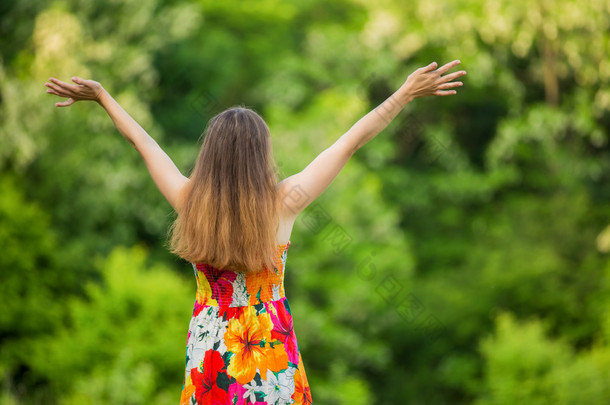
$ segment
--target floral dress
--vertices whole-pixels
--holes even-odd
[[[187,339],[185,376],[180,405],[201,405],[205,404],[224,405],[261,405],[312,404],[311,394],[293,327],[293,323],[289,303],[284,294],[284,269],[289,243],[277,246],[276,267],[249,273],[218,269],[205,264],[193,264],[197,285],[197,293]]]

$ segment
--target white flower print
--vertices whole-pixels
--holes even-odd
[[[187,347],[187,352],[188,362],[186,366],[189,371],[193,368],[198,367],[203,360],[205,355],[205,350],[197,347],[193,344],[189,344]]]
[[[278,300],[281,298],[280,295],[280,284],[274,284],[272,288],[273,294],[273,300]]]
[[[236,279],[232,282],[233,288],[232,300],[229,306],[232,307],[247,306],[249,303],[249,296],[247,292],[245,277],[245,273],[239,272]]]
[[[229,321],[225,321],[218,315],[218,307],[210,307],[193,318],[191,324],[191,332],[187,346],[187,355],[189,359],[187,366],[187,370],[198,367],[203,360],[207,350],[213,349],[215,344],[219,342],[219,346],[216,350],[222,355],[228,350],[224,341],[224,337]]]
[[[282,254],[281,259],[282,264],[282,268],[285,269],[286,262],[287,258],[287,249],[285,249]]]
[[[252,381],[242,386],[246,389],[246,391],[243,396],[244,399],[248,398],[251,403],[253,403],[253,404],[257,402],[255,394],[255,391],[261,391],[262,386],[258,385],[257,386],[256,380],[253,379]],[[259,369],[257,367],[257,375],[258,373]]]
[[[294,375],[296,368],[291,367],[284,372],[280,372],[277,377],[271,370],[267,370],[267,380],[264,381],[262,388],[265,394],[265,399],[268,404],[281,405],[293,404],[295,402],[291,397],[295,390]]]

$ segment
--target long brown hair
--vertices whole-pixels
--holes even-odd
[[[278,201],[276,187],[279,178],[278,171],[273,155],[269,128],[263,119],[254,110],[237,105],[224,111],[212,118],[203,134],[204,140],[188,184],[183,194],[177,218],[170,228],[170,250],[187,261],[195,263],[206,263],[217,268],[238,271],[255,271],[264,268],[273,269],[275,253],[277,247],[276,234],[278,227]]]

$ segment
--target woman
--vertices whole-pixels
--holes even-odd
[[[467,73],[463,71],[443,75],[461,62],[457,60],[438,68],[436,62],[413,72],[396,92],[355,124],[332,145],[315,158],[304,170],[279,182],[272,153],[269,129],[263,119],[251,109],[237,107],[226,110],[210,120],[196,164],[190,177],[183,176],[165,152],[120,106],[98,82],[75,77],[73,85],[51,77],[46,84],[48,93],[69,99],[55,104],[59,107],[69,106],[80,100],[94,100],[104,107],[120,132],[142,156],[155,183],[178,215],[171,229],[171,251],[192,263],[197,283],[197,293],[187,339],[186,369],[180,404],[311,404],[312,398],[293,327],[289,304],[284,294],[284,268],[292,228],[297,216],[326,189],[354,153],[389,124],[407,103],[418,97],[457,94],[452,88],[463,85],[456,79]]]

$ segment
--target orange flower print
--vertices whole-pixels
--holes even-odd
[[[196,387],[192,382],[192,380],[190,374],[186,377],[184,386],[181,394],[180,405],[190,405],[192,395],[196,392]]]
[[[267,369],[278,372],[288,367],[288,358],[283,346],[280,342],[275,343],[273,349],[269,343],[271,338],[270,331],[274,328],[268,313],[257,314],[254,306],[244,307],[238,317],[230,320],[224,338],[227,350],[233,353],[227,371],[229,375],[234,377],[241,384],[246,384],[254,378],[258,367],[262,379],[266,380]]]
[[[247,292],[250,298],[250,304],[253,305],[259,302],[266,302],[274,299],[272,285],[281,285],[282,276],[281,273],[277,273],[272,269],[266,269],[261,270],[256,273],[251,274],[246,277],[246,284]],[[260,299],[258,297],[260,293]]]
[[[296,370],[294,378],[295,384],[295,391],[292,397],[295,405],[308,405],[312,404],[312,399],[310,389],[305,372],[301,373],[301,370],[303,370],[303,364],[302,359],[299,353],[299,368]]]

